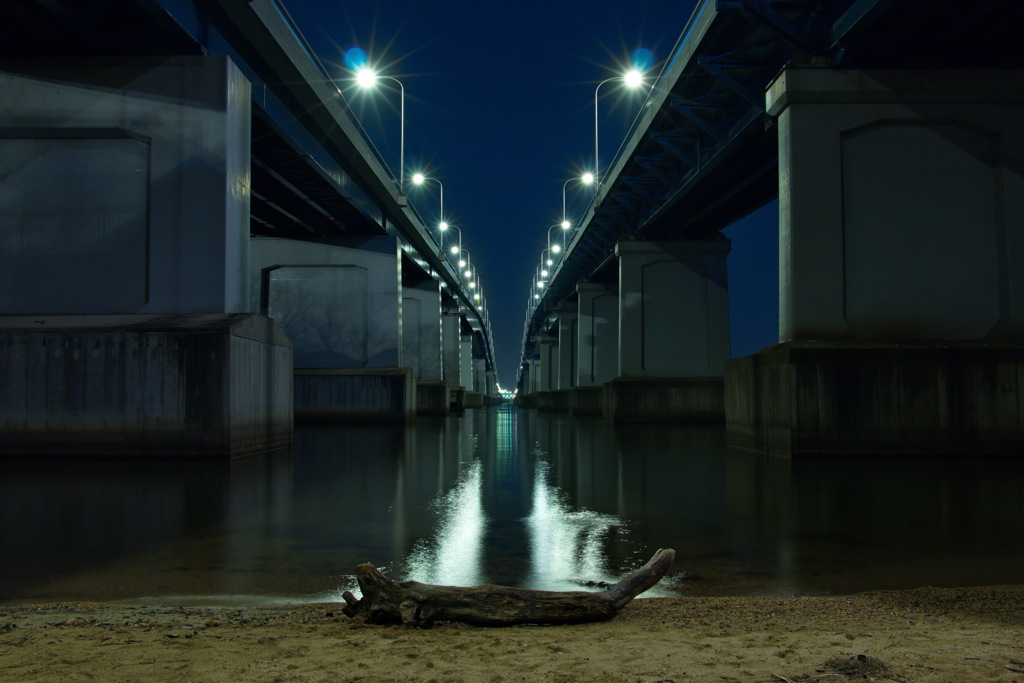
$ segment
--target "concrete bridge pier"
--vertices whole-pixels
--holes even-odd
[[[488,392],[486,384],[487,380],[486,375],[486,361],[482,358],[478,358],[474,356],[470,361],[472,382],[469,388],[469,392],[467,396],[467,407],[484,407]],[[470,348],[472,348],[472,337],[470,337]]]
[[[402,327],[403,363],[411,367],[416,384],[416,414],[421,415],[447,415],[450,411],[450,391],[443,377],[441,291],[440,282],[426,274],[420,278],[402,286]]]
[[[567,303],[556,310],[557,318],[551,328],[551,336],[547,341],[541,343],[541,355],[544,387],[537,396],[538,408],[545,410],[560,411],[568,411],[570,407],[571,392],[576,383],[577,345],[577,309],[575,303]]]
[[[1024,443],[1024,125],[1024,74],[1019,71],[852,71],[787,68],[767,90],[767,111],[776,120],[779,140],[780,249],[780,344],[752,356],[733,360],[727,366],[727,431],[730,444],[795,457],[822,455],[1019,454]]]
[[[401,248],[394,237],[378,237],[317,243],[277,238],[256,237],[252,239],[252,289],[259,311],[280,322],[294,346],[294,409],[296,419],[331,420],[369,419],[402,420],[414,417],[416,409],[416,387],[413,369],[403,361]]]
[[[521,381],[521,393],[518,394],[515,401],[517,405],[523,408],[537,408],[537,393],[539,384],[540,364],[539,358],[524,358],[522,369],[523,377]]]
[[[571,301],[558,313],[558,371],[557,390],[560,394],[559,403],[561,409],[566,410],[570,408],[571,393],[577,382],[578,352],[578,305],[575,301]]]
[[[731,244],[725,237],[707,241],[655,242],[620,242],[616,247],[619,271],[618,314],[618,376],[603,385],[603,415],[614,420],[650,419],[724,420],[723,383],[724,362],[729,356],[729,320],[726,258]]]
[[[591,282],[581,282],[577,287],[576,381],[571,391],[569,409],[574,414],[602,415],[603,384],[615,378],[618,373],[618,292],[614,285]]]
[[[446,302],[442,315],[443,369],[443,378],[449,393],[449,412],[462,412],[465,407],[464,401],[465,385],[462,374],[461,345],[461,339],[462,319],[457,304],[450,299]]]
[[[537,408],[541,410],[559,410],[564,408],[557,394],[559,386],[559,358],[559,341],[556,329],[555,333],[541,338],[539,342],[539,355],[537,384],[536,391]]]
[[[275,322],[249,312],[249,244],[250,84],[229,59],[213,55],[130,59],[53,58],[0,64],[0,358],[0,454],[224,457],[289,446],[292,439],[290,345]]]

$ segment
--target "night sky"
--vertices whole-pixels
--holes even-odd
[[[405,176],[420,171],[443,183],[446,220],[462,230],[463,244],[480,273],[492,324],[499,380],[504,388],[513,388],[519,364],[523,326],[532,277],[546,243],[548,228],[561,220],[563,183],[593,166],[594,89],[601,80],[621,74],[639,47],[653,52],[652,78],[670,54],[697,0],[597,0],[593,2],[521,1],[514,4],[464,1],[326,2],[319,0],[285,0],[285,5],[328,69],[333,69],[360,123],[396,176],[399,168],[399,97],[387,80],[373,92],[358,91],[343,56],[352,47],[362,48],[379,72],[399,79],[405,87]],[[724,231],[734,242],[729,264],[733,356],[746,355],[777,342],[777,203],[772,203]],[[646,96],[611,81],[600,88],[600,149],[603,168],[611,161]],[[429,224],[437,225],[439,206],[436,183],[406,189],[412,203]],[[589,189],[570,183],[567,193],[569,219],[582,214],[590,199]],[[458,234],[449,230],[445,244]]]

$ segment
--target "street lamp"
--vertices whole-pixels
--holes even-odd
[[[600,183],[600,164],[598,150],[598,92],[601,86],[608,82],[616,80],[622,80],[628,88],[634,89],[643,84],[643,73],[638,69],[634,68],[622,75],[606,79],[598,84],[595,89],[594,108],[594,113],[595,131],[594,135],[595,143],[595,163],[594,170],[595,192],[598,188]]]
[[[563,200],[563,208],[561,228],[568,229],[572,226],[571,225],[567,218],[566,203],[566,190],[568,183],[577,180],[586,185],[593,183],[595,178],[593,173],[587,172],[580,176],[568,179],[563,184],[562,196]]]
[[[423,174],[418,172],[412,176],[412,180],[415,185],[421,185],[428,181],[432,181],[437,183],[439,187],[439,202],[440,204],[438,229],[441,233],[439,240],[439,246],[443,249],[443,231],[447,229],[448,225],[445,220],[443,194],[443,185],[440,180],[432,177],[428,177]]]
[[[548,247],[551,253],[558,254],[565,245],[565,235],[567,230],[570,225],[566,220],[561,223],[553,225],[548,229],[547,240]],[[551,231],[556,228],[561,228],[563,231],[562,235],[563,237],[561,247],[558,244],[552,245],[550,237]]]
[[[378,74],[375,70],[368,66],[364,66],[357,69],[355,73],[355,80],[361,89],[368,90],[376,86],[378,80],[383,79],[390,80],[398,84],[400,91],[400,157],[399,186],[400,194],[404,196],[404,86],[399,80],[393,77]]]
[[[456,245],[452,245],[449,250],[452,255],[457,255],[461,252],[462,238],[461,228],[447,223],[442,222],[439,226],[439,230],[442,230],[442,235],[445,230],[451,229],[455,230],[459,233],[458,244]],[[443,243],[439,252],[439,258],[446,258],[444,254]]]
[[[472,277],[471,255],[468,250],[462,249],[460,252],[460,258],[457,264],[462,275],[467,279]]]

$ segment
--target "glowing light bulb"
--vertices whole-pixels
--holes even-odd
[[[643,73],[638,69],[630,69],[623,77],[625,85],[630,88],[636,88],[643,84]]]
[[[362,88],[369,88],[374,87],[378,78],[376,73],[372,68],[366,67],[361,67],[356,72],[356,83]]]
[[[561,250],[561,246],[556,244],[551,246],[551,251],[556,254],[560,252]]]
[[[454,255],[459,253],[459,247],[456,245],[454,245],[450,247],[450,253]]]
[[[595,178],[593,173],[587,172],[582,175],[580,179],[582,183],[588,185],[593,183]]]
[[[419,185],[424,183],[426,179],[423,173],[415,173],[412,177],[414,184]]]
[[[568,229],[571,227],[571,223],[567,220],[563,220],[561,223],[561,228],[564,229]]]

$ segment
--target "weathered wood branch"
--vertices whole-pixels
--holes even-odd
[[[502,626],[521,624],[570,624],[610,619],[635,597],[655,585],[669,569],[675,557],[675,550],[663,548],[655,554],[648,563],[603,592],[569,591],[564,592],[535,590],[493,585],[466,587],[431,585],[413,581],[395,582],[386,577],[370,564],[361,564],[356,569],[356,576],[363,598],[357,600],[351,592],[346,591],[343,596],[347,603],[343,610],[350,618],[363,617],[367,623],[400,623],[424,625],[439,621],[456,621],[475,625]]]

